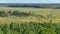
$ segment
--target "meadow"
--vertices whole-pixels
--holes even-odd
[[[0,7],[0,34],[60,34],[60,9],[44,8],[27,8],[25,7],[26,8],[19,7],[21,8],[15,7]]]
[[[41,8],[19,8],[13,7],[15,8],[9,7],[0,7],[0,13],[2,13],[0,16],[0,22],[3,22],[1,23],[5,22],[9,23],[7,22],[31,22],[29,21],[36,22],[47,22],[52,21],[54,23],[59,23],[60,21],[60,9],[55,9],[45,8],[47,9]],[[12,12],[12,16],[11,14]],[[8,15],[8,13],[9,13],[9,14]],[[14,14],[13,15],[13,13],[14,13]],[[17,15],[16,16],[16,14],[17,14]],[[2,17],[2,15],[3,15],[3,16]]]

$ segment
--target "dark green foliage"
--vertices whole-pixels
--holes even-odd
[[[12,15],[17,16],[29,16],[31,14],[28,13],[16,11],[15,10],[12,14]]]
[[[10,9],[7,13],[7,15],[8,13],[11,17],[13,12],[11,10]]]
[[[7,24],[1,24],[0,27],[1,31],[3,31],[3,34],[8,34],[9,29],[9,25]]]
[[[28,12],[29,13],[17,11],[13,11],[9,10],[8,12],[2,11],[0,11],[0,17],[19,17],[30,16],[30,15],[33,16],[32,13]]]
[[[12,4],[8,3],[7,4],[3,3],[5,4],[0,4],[0,5],[3,5],[7,7],[26,7],[37,8],[52,8],[59,9],[60,8],[60,4],[54,3],[49,4],[48,2],[48,4],[44,3],[39,4],[41,3],[20,3],[22,4],[18,3],[10,3]],[[4,6],[2,6],[2,7],[3,7]]]
[[[60,34],[60,24],[49,23],[43,22],[45,23],[35,23],[31,22],[29,23],[17,23],[5,24],[0,24],[0,34],[2,33],[3,34]]]
[[[1,11],[0,9],[0,17],[22,17],[33,16],[39,18],[44,18],[44,16],[36,14],[30,12],[26,12],[14,11],[10,10],[6,12],[7,11]]]
[[[8,14],[3,11],[0,11],[0,16],[2,17],[6,17],[7,15]]]

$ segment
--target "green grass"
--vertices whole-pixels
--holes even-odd
[[[42,23],[34,23],[32,22],[28,23],[24,22],[26,23],[16,23],[4,24],[0,24],[0,34],[60,34],[60,24],[58,24],[60,23],[56,24],[49,22],[51,23],[44,23],[46,22]]]
[[[60,34],[60,9],[49,9],[35,8],[16,8],[4,7],[0,7],[0,34]]]

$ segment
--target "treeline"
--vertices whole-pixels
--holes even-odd
[[[41,6],[40,5],[36,5],[26,4],[22,4],[18,5],[9,5],[6,7],[24,7],[35,8],[41,8]],[[43,7],[42,6],[42,8],[43,8]]]
[[[24,7],[35,8],[52,8],[59,9],[60,8],[60,4],[41,4],[37,3],[39,4],[9,4],[11,5],[7,4],[7,7]]]
[[[53,4],[45,4],[41,3],[43,4],[37,3],[4,3],[0,4],[1,7],[5,6],[6,7],[23,7],[34,8],[52,8],[59,9],[60,8],[60,4],[55,4],[57,3]]]
[[[26,23],[27,22],[23,23],[16,23],[4,24],[0,24],[0,34],[60,34],[60,24],[59,23],[55,24],[50,22],[51,23],[45,23],[47,22],[41,23],[36,23],[32,22]]]

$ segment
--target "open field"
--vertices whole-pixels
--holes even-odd
[[[48,4],[42,3],[43,4],[37,3],[0,3],[0,34],[60,34],[60,4],[56,3],[49,4],[48,2]]]
[[[0,7],[0,34],[60,34],[60,9],[52,9],[48,8],[50,9],[46,8],[45,9],[43,8],[21,8],[13,7],[15,8],[11,7]]]
[[[13,7],[15,8],[9,7],[0,7],[0,11],[9,12],[9,11],[14,12],[14,11],[27,13],[27,14],[31,13],[33,15],[27,16],[20,17],[22,16],[18,17],[10,17],[12,16],[8,17],[0,17],[0,22],[4,23],[4,22],[8,23],[9,22],[31,22],[29,21],[36,22],[47,22],[52,21],[54,23],[59,23],[60,21],[60,9],[49,9],[45,8],[47,9],[39,8],[19,8]]]

